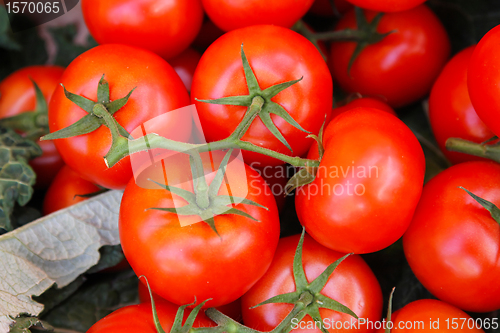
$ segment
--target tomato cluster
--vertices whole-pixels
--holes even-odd
[[[401,240],[408,265],[423,286],[438,299],[412,301],[391,315],[395,331],[418,331],[395,326],[402,322],[439,320],[442,326],[456,318],[470,318],[464,311],[485,312],[500,310],[500,210],[500,164],[484,158],[446,150],[447,140],[458,138],[478,145],[493,138],[489,145],[495,149],[500,128],[500,64],[497,56],[500,26],[487,33],[477,45],[468,47],[450,59],[451,46],[446,30],[435,13],[421,0],[359,0],[335,1],[337,8],[318,0],[287,1],[139,0],[82,0],[84,20],[99,45],[79,55],[66,69],[51,66],[29,67],[16,72],[0,83],[0,117],[5,118],[35,109],[35,89],[30,79],[37,84],[49,104],[47,125],[50,132],[40,142],[45,154],[32,162],[41,186],[51,184],[45,195],[44,214],[49,214],[86,199],[86,195],[109,189],[124,190],[119,215],[120,242],[125,256],[136,275],[146,277],[156,301],[156,313],[164,330],[172,328],[177,307],[189,304],[194,314],[203,307],[193,327],[222,326],[218,312],[204,309],[214,307],[245,324],[245,330],[231,325],[234,333],[252,329],[269,331],[297,319],[295,331],[321,331],[319,327],[310,328],[318,319],[341,323],[359,317],[370,323],[383,320],[383,290],[364,256],[387,248]],[[439,149],[452,165],[425,184],[426,160],[420,138],[397,116],[428,96],[428,118]],[[88,332],[156,332],[155,323],[142,288],[143,304],[124,307],[95,324]],[[337,21],[329,40],[317,48],[321,35],[297,22],[309,11]],[[295,215],[307,234],[284,237],[290,211]],[[334,327],[325,330],[373,332],[379,328]],[[275,173],[287,163],[296,168],[294,175]],[[343,101],[333,101],[336,86],[343,90]],[[282,198],[295,188],[294,201]],[[276,185],[284,190],[274,194]]]

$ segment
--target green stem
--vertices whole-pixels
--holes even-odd
[[[500,163],[500,147],[496,145],[492,145],[477,143],[472,142],[458,138],[451,138],[446,141],[446,148],[451,151],[459,152],[480,157],[486,158]]]
[[[237,127],[233,132],[227,139],[230,140],[237,139],[237,140],[241,139],[248,129],[254,120],[258,115],[262,109],[265,101],[261,96],[255,96],[252,100],[252,102],[244,116],[244,117]]]
[[[194,165],[193,176],[193,181],[196,185],[194,189],[196,197],[196,204],[202,209],[206,209],[210,204],[208,187],[204,173],[203,162],[200,155],[196,152],[197,153],[190,154]]]
[[[319,166],[319,161],[285,155],[266,148],[257,146],[249,142],[226,138],[226,139],[205,144],[193,144],[174,141],[153,133],[138,139],[121,141],[109,151],[105,158],[108,166],[111,167],[128,155],[138,152],[156,148],[167,149],[173,151],[187,153],[191,155],[196,152],[201,153],[209,151],[222,150],[226,149],[237,148],[259,153],[264,155],[269,156],[298,167],[315,167]],[[147,146],[146,142],[150,143]]]

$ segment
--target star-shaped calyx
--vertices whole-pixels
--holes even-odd
[[[266,127],[270,130],[273,135],[291,151],[293,150],[271,119],[271,114],[274,114],[284,119],[287,123],[304,132],[310,133],[297,123],[283,107],[277,103],[272,101],[272,98],[282,91],[302,80],[302,78],[295,80],[277,84],[263,90],[260,87],[254,72],[250,66],[242,45],[241,48],[241,56],[249,95],[233,96],[210,100],[196,99],[196,101],[214,104],[227,105],[233,105],[250,107],[255,97],[260,96],[264,101],[258,116]]]
[[[358,319],[358,316],[350,309],[346,306],[322,294],[321,293],[329,278],[340,263],[351,254],[347,254],[331,264],[315,279],[309,283],[306,277],[302,261],[302,252],[305,233],[304,228],[295,254],[293,264],[293,272],[296,290],[293,292],[275,296],[253,307],[254,308],[265,304],[274,303],[285,303],[297,305],[299,303],[303,303],[303,308],[293,317],[300,321],[307,315],[311,316],[315,322],[323,322],[319,311],[320,307],[348,314]],[[328,333],[328,330],[322,326],[321,329],[324,333]]]
[[[156,184],[177,195],[184,199],[188,203],[185,206],[172,208],[149,208],[151,209],[164,211],[181,215],[199,215],[203,221],[208,224],[215,233],[219,235],[215,226],[214,216],[233,214],[242,216],[257,221],[254,217],[239,209],[230,206],[236,203],[251,205],[259,207],[267,210],[268,208],[248,199],[234,196],[224,195],[218,195],[219,190],[222,185],[228,162],[231,156],[232,150],[229,150],[226,154],[221,163],[214,178],[208,187],[202,187],[198,186],[200,182],[205,182],[204,175],[197,171],[194,158],[190,155],[190,162],[193,179],[193,183],[194,193],[184,189],[159,183],[152,180]]]
[[[41,138],[41,140],[50,140],[66,138],[90,133],[103,125],[107,126],[111,131],[113,138],[113,146],[121,135],[125,139],[131,136],[112,116],[127,103],[129,98],[133,92],[135,88],[130,91],[125,97],[112,101],[110,99],[109,85],[103,75],[98,83],[97,92],[97,102],[86,98],[82,96],[71,93],[63,86],[65,96],[75,104],[88,113],[88,114],[71,125],[67,127],[46,135]]]

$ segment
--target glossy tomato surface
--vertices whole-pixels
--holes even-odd
[[[474,50],[475,46],[471,46],[454,56],[445,67],[435,82],[430,94],[429,103],[429,117],[431,126],[437,142],[441,150],[452,163],[457,163],[474,160],[479,160],[482,158],[462,153],[448,151],[445,146],[447,138],[459,138],[478,143],[486,141],[494,136],[492,132],[477,115],[470,99],[467,86],[467,72],[469,63]]]
[[[203,11],[200,0],[173,0],[166,2],[162,0],[82,0],[82,8],[85,22],[92,35],[99,44],[124,44],[143,48],[151,51],[166,59],[171,58],[179,54],[189,46],[199,32],[203,19]]]
[[[36,82],[43,94],[47,102],[49,102],[55,89],[60,81],[64,68],[57,66],[28,66],[13,73],[3,80],[0,84],[0,118],[11,117],[27,111],[33,111],[36,106],[36,98],[35,91],[32,80]],[[30,161],[31,166],[37,175],[36,186],[42,188],[46,188],[54,178],[64,163],[57,150],[53,142],[43,142],[37,141],[42,149],[42,155]]]
[[[404,249],[407,260],[418,279],[433,295],[442,300],[467,311],[485,312],[500,309],[500,287],[496,282],[500,277],[500,225],[491,217],[490,213],[458,186],[463,187],[480,197],[489,201],[496,205],[500,205],[500,166],[494,162],[473,161],[459,164],[449,168],[437,175],[426,184],[411,224],[403,238]]]
[[[347,0],[351,3],[357,6],[362,8],[382,12],[394,12],[405,11],[413,8],[425,2],[427,0]]]
[[[497,55],[499,51],[500,29],[500,25],[489,31],[479,42],[474,51],[469,64],[468,73],[468,89],[473,106],[478,115],[481,119],[497,136],[500,135],[500,122],[498,121],[500,113],[500,89],[498,82],[500,79],[500,71],[499,60]]]
[[[348,64],[356,46],[355,42],[334,42],[331,46],[330,62],[333,76],[343,89],[349,92],[357,92],[363,95],[376,96],[386,99],[388,104],[394,107],[401,107],[416,101],[429,92],[435,79],[447,61],[450,51],[450,42],[442,24],[434,13],[425,4],[407,11],[383,14],[376,31],[383,34],[394,31],[379,42],[367,46],[357,57],[348,74]],[[336,27],[337,30],[356,27],[355,14],[353,10],[345,14]],[[366,19],[370,22],[377,13],[372,11],[365,11]]]
[[[211,45],[203,55],[194,76],[191,97],[197,108],[205,136],[208,142],[226,138],[232,133],[242,119],[247,108],[243,106],[235,106],[219,105],[197,102],[196,99],[211,99],[248,94],[240,52],[242,43],[249,63],[262,90],[274,85],[302,78],[299,82],[277,94],[272,101],[280,105],[305,129],[317,134],[326,116],[330,114],[332,106],[332,81],[326,65],[320,54],[311,42],[300,35],[288,29],[274,26],[261,25],[235,30],[224,35]],[[255,119],[242,139],[287,155],[292,153],[264,125],[260,119]],[[278,129],[290,145],[295,157],[306,153],[313,140],[306,138],[307,134],[294,127],[281,118],[273,114],[271,118]],[[261,166],[284,164],[281,161],[251,152],[244,152],[245,161],[249,164],[259,162]]]
[[[157,333],[154,323],[152,308],[150,302],[136,305],[130,305],[119,309],[95,323],[86,333]],[[155,302],[157,312],[161,326],[165,332],[169,332],[173,324],[178,307],[166,302],[160,300]],[[194,322],[193,327],[208,327],[217,326],[203,313],[199,313]],[[190,312],[189,308],[184,315],[184,321],[186,320]]]
[[[481,328],[482,324],[488,321],[491,326],[491,317],[484,320],[476,320],[463,311],[451,305],[441,301],[433,299],[422,299],[411,302],[392,314],[391,319],[393,327],[391,332],[406,333],[429,333],[436,332],[479,333],[484,332]],[[380,329],[376,333],[384,333],[385,329]]]
[[[249,327],[263,331],[270,331],[278,325],[288,314],[292,309],[294,305],[280,303],[263,305],[253,309],[249,308],[277,295],[296,291],[293,273],[293,262],[295,253],[300,237],[296,235],[281,239],[271,266],[263,277],[242,299],[243,321]],[[380,319],[382,308],[382,295],[378,281],[371,270],[359,255],[352,255],[339,264],[320,293],[348,307],[361,318],[374,321]],[[325,248],[306,234],[303,247],[302,259],[306,277],[309,283],[319,276],[330,264],[341,258],[344,254]],[[354,318],[346,314],[327,309],[320,309],[320,313],[325,324],[338,321],[349,322]],[[294,332],[322,332],[318,329],[305,329],[312,320],[310,316],[306,316],[301,322],[294,323]],[[338,330],[332,328],[330,332],[369,332],[370,330],[363,329],[357,330],[352,329]]]
[[[309,10],[314,0],[275,0],[271,1],[263,0],[247,0],[243,1],[221,0],[202,0],[203,6],[207,14],[214,23],[224,31],[228,31],[253,25],[268,24],[290,28]]]
[[[181,207],[186,204],[185,200],[153,183],[147,189],[145,185],[140,186],[132,179],[124,193],[120,209],[119,225],[122,248],[127,259],[137,275],[145,275],[148,279],[152,290],[164,298],[176,304],[187,304],[193,302],[194,296],[200,302],[209,298],[214,299],[206,303],[206,307],[214,307],[233,302],[244,294],[265,272],[271,263],[279,238],[279,218],[274,197],[265,190],[266,185],[264,180],[260,180],[261,192],[250,188],[248,184],[257,177],[254,170],[235,159],[227,166],[226,175],[228,182],[224,181],[219,191],[219,195],[226,195],[230,192],[233,196],[244,197],[268,208],[268,209],[246,204],[236,204],[235,208],[240,209],[259,221],[235,214],[216,215],[214,219],[219,236],[205,223],[200,221],[198,216],[180,216],[166,211],[152,210],[147,208]],[[193,191],[192,183],[186,170],[190,170],[188,155],[180,154],[159,165],[146,169],[144,178],[149,178],[161,183],[179,187],[189,191]],[[213,181],[214,172],[222,160],[224,154],[218,150],[211,155],[203,154],[203,165],[208,185]]]
[[[126,105],[114,114],[115,119],[130,133],[146,121],[189,104],[189,96],[180,78],[166,61],[151,52],[131,46],[107,44],[96,47],[80,55],[68,66],[61,80],[68,91],[95,101],[97,100],[97,85],[103,74],[109,84],[111,101],[122,98],[135,88]],[[103,158],[107,153],[111,144],[111,133],[107,127],[103,126],[90,133],[66,139],[55,139],[55,144],[66,164],[76,171],[84,178],[103,187],[114,189],[123,189],[133,175],[130,157],[125,158],[111,168],[107,167]],[[88,114],[65,97],[63,89],[60,85],[55,91],[49,107],[49,124],[51,132],[67,127]],[[161,129],[158,133],[174,140],[187,141],[191,134],[192,117],[190,113],[173,112],[162,118]]]
[[[396,117],[384,111],[366,108],[357,108],[346,112],[337,117],[328,125],[327,132],[331,131],[331,138],[326,143],[326,149],[315,179],[311,184],[299,188],[296,192],[296,209],[300,221],[310,235],[324,246],[345,253],[367,253],[380,250],[390,245],[402,236],[410,223],[422,190],[425,168],[423,151],[418,141],[408,127]]]
[[[66,165],[65,164],[60,170],[52,182],[47,191],[44,199],[43,210],[44,216],[87,199],[78,195],[90,194],[99,191],[99,187],[88,181],[80,177],[76,172]]]

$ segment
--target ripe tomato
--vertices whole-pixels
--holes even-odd
[[[315,179],[311,184],[299,188],[296,193],[296,209],[300,221],[310,235],[321,244],[331,249],[345,253],[367,253],[380,250],[390,245],[400,238],[409,225],[420,196],[424,179],[425,161],[421,146],[409,128],[396,117],[380,110],[365,108],[357,108],[344,113],[332,120],[327,129],[331,134],[330,140],[326,142],[326,149]]]
[[[328,143],[332,136],[332,131],[328,129],[328,125],[330,121],[339,115],[350,110],[357,108],[357,107],[372,108],[380,110],[385,111],[395,116],[397,116],[396,112],[390,106],[376,98],[362,97],[363,98],[358,98],[349,102],[345,105],[334,108],[332,111],[331,117],[325,121],[325,129],[323,135],[323,145],[325,149]],[[311,146],[308,153],[307,158],[310,159],[319,159],[319,155],[318,146],[316,140]]]
[[[332,119],[341,114],[349,110],[359,107],[372,108],[380,110],[385,111],[397,117],[397,115],[393,108],[388,105],[382,101],[376,98],[368,97],[362,97],[353,100],[342,106],[333,109],[332,113],[331,118]]]
[[[231,303],[217,307],[216,309],[231,318],[237,321],[241,321],[241,300],[240,298],[235,301]],[[147,286],[143,283],[139,282],[138,287],[139,302],[144,303],[151,303],[151,297],[148,290]],[[153,297],[156,303],[160,298],[164,302],[168,302],[160,297],[159,295],[153,292]],[[173,306],[173,304],[169,302]]]
[[[429,113],[430,123],[440,149],[449,160],[453,163],[458,163],[473,160],[481,160],[481,158],[457,152],[448,151],[445,146],[446,140],[453,137],[460,138],[478,143],[488,140],[494,136],[493,132],[483,123],[476,113],[469,97],[467,86],[467,70],[470,59],[474,51],[475,46],[472,46],[455,55],[445,67],[434,84],[430,94],[429,105]]]
[[[105,317],[93,325],[86,333],[157,333],[154,323],[152,308],[150,303],[143,303],[136,305],[130,305],[117,310]],[[155,304],[160,323],[165,332],[169,332],[173,324],[178,307],[168,302],[155,299]],[[193,327],[211,327],[216,326],[201,310],[194,323]],[[186,309],[183,320],[185,321],[190,313],[190,309]]]
[[[380,33],[393,32],[378,43],[367,46],[354,61],[349,75],[348,70],[348,64],[356,46],[355,42],[336,42],[331,44],[331,67],[333,76],[339,83],[342,88],[348,92],[358,92],[363,95],[376,96],[383,96],[392,107],[401,107],[416,101],[424,96],[430,89],[435,79],[445,64],[450,52],[450,42],[443,26],[434,13],[423,4],[408,11],[384,14],[376,30]],[[349,11],[337,25],[336,30],[356,27],[356,23],[354,11]],[[377,13],[370,11],[365,11],[367,20],[371,21]]]
[[[228,31],[253,25],[268,24],[290,28],[303,16],[304,16],[311,6],[314,0],[301,0],[297,1],[277,0],[270,1],[262,0],[249,0],[243,1],[221,0],[202,0],[203,7],[211,20],[224,31]]]
[[[129,133],[146,121],[167,112],[189,104],[189,97],[181,80],[169,64],[158,56],[148,51],[129,46],[108,44],[96,47],[80,55],[68,66],[61,80],[68,91],[95,101],[97,100],[97,85],[103,74],[109,84],[111,100],[123,98],[136,86],[126,105],[114,114],[115,118]],[[90,133],[66,139],[55,139],[55,144],[66,164],[87,180],[107,188],[123,189],[132,176],[130,157],[125,158],[111,168],[107,167],[103,158],[111,146],[111,134],[108,128],[103,126]],[[88,114],[65,97],[63,89],[60,85],[55,91],[49,107],[49,124],[51,132],[67,127]],[[172,112],[168,119],[163,119],[161,134],[175,140],[185,141],[191,136],[192,114]]]
[[[318,133],[326,115],[330,115],[332,104],[332,82],[327,66],[315,46],[302,36],[288,29],[279,27],[262,25],[238,29],[225,34],[210,46],[203,55],[194,76],[191,97],[197,108],[205,136],[208,142],[223,139],[229,136],[242,119],[247,108],[243,106],[218,105],[198,102],[194,99],[214,99],[230,96],[247,95],[248,91],[241,59],[241,44],[243,43],[246,56],[262,90],[273,85],[303,78],[301,81],[282,91],[271,100],[280,105],[305,129],[313,133]],[[290,150],[277,139],[264,125],[260,119],[255,119],[242,139],[284,154],[291,155]],[[304,138],[308,135],[294,127],[281,118],[273,114],[271,118],[276,126],[293,150],[293,156],[300,156],[306,153],[313,140]],[[261,166],[284,164],[280,161],[254,152],[244,152],[245,161],[249,164],[259,162]]]
[[[500,287],[497,282],[500,277],[500,227],[486,210],[464,191],[457,187],[462,186],[473,193],[495,204],[500,206],[500,165],[492,162],[474,161],[452,166],[431,179],[425,186],[411,224],[403,238],[404,251],[409,264],[418,279],[433,295],[442,300],[467,311],[484,312],[500,309]]]
[[[206,307],[215,307],[229,303],[239,298],[263,275],[271,263],[279,238],[279,220],[275,200],[266,188],[265,180],[260,179],[261,193],[248,186],[251,180],[256,187],[256,172],[245,164],[242,170],[235,161],[227,165],[226,174],[229,184],[224,181],[218,193],[224,195],[231,192],[233,196],[245,197],[270,209],[244,204],[237,204],[235,208],[245,211],[260,222],[234,214],[214,216],[215,224],[220,237],[207,224],[192,216],[184,216],[182,221],[186,224],[193,222],[197,223],[182,226],[179,216],[173,213],[147,209],[154,207],[163,207],[185,206],[185,200],[153,183],[148,187],[139,185],[132,179],[125,190],[120,209],[119,225],[122,248],[127,259],[138,276],[143,275],[147,276],[152,290],[164,298],[176,304],[189,304],[196,295],[198,302],[210,298],[214,299],[206,303]],[[190,170],[188,155],[177,154],[157,168],[153,165],[150,169],[146,169],[144,177],[193,191],[192,183],[185,170]],[[210,153],[202,154],[204,168],[208,185],[212,182],[214,174],[224,155],[221,151]]]
[[[394,12],[405,11],[413,8],[424,3],[427,0],[347,0],[356,6],[366,9],[382,12]]]
[[[45,216],[56,211],[70,206],[82,201],[87,199],[76,195],[80,195],[92,193],[100,190],[97,186],[90,182],[83,179],[74,171],[69,167],[65,165],[60,170],[49,187],[46,193],[43,204],[43,212]]]
[[[119,43],[143,48],[156,53],[167,60],[179,54],[189,46],[196,36],[201,27],[203,19],[203,11],[200,0],[174,0],[166,2],[161,0],[82,0],[82,9],[85,22],[92,35],[99,44]]]
[[[171,66],[172,66],[183,82],[187,90],[190,92],[194,73],[196,69],[198,63],[201,57],[201,54],[192,48],[188,48],[183,52],[179,55],[173,58],[168,61]]]
[[[0,83],[0,118],[4,118],[14,116],[23,112],[35,110],[36,102],[35,90],[31,79],[36,82],[45,97],[46,101],[50,101],[51,97],[61,78],[64,68],[57,66],[30,66],[21,69],[11,74]],[[51,183],[59,170],[64,164],[53,142],[43,141],[38,143],[43,151],[42,155],[30,161],[30,164],[37,176],[36,187],[46,188]]]
[[[500,70],[499,61],[496,55],[498,53],[500,33],[500,25],[488,32],[480,41],[476,47],[470,60],[470,64],[468,70],[468,89],[472,103],[477,114],[481,119],[497,136],[500,135],[500,122],[498,122],[498,116],[500,113],[500,98],[499,87],[497,83],[500,77]]]
[[[448,333],[479,333],[484,332],[478,324],[483,322],[477,322],[466,313],[455,307],[439,300],[429,299],[421,299],[408,304],[399,310],[394,312],[391,317],[392,327],[391,332],[398,333],[408,333],[412,332],[417,333],[450,332]],[[376,333],[384,333],[385,331],[382,327]]]
[[[262,331],[271,331],[292,311],[293,305],[283,303],[263,305],[253,309],[249,308],[277,295],[296,291],[293,273],[293,263],[295,251],[300,237],[296,235],[281,239],[271,266],[263,277],[242,297],[242,309],[244,323],[250,327]],[[373,273],[360,256],[352,255],[340,263],[328,280],[321,294],[333,299],[348,307],[361,318],[374,321],[379,320],[382,310],[382,295],[379,283]],[[309,283],[319,276],[330,264],[341,258],[344,254],[328,249],[319,244],[306,234],[304,242],[302,257],[306,277]],[[337,321],[350,322],[355,319],[349,315],[327,309],[320,309],[320,313],[325,323]],[[320,332],[320,329],[314,330],[300,329],[308,326],[313,320],[307,315],[300,323],[295,323],[296,328],[293,332]],[[331,332],[342,332],[332,328]],[[362,328],[359,332],[369,332]]]

